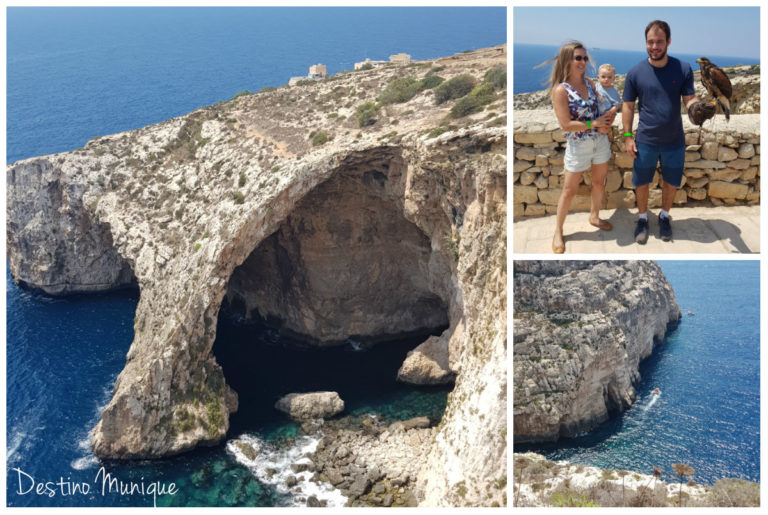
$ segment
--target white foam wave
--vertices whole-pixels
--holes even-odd
[[[307,498],[314,496],[321,501],[326,500],[328,507],[340,507],[345,505],[347,498],[329,483],[320,482],[316,483],[309,480],[315,472],[305,471],[295,472],[291,469],[291,465],[311,464],[311,460],[306,456],[315,451],[319,442],[319,438],[306,436],[295,440],[295,445],[289,448],[278,448],[256,435],[244,434],[235,439],[227,442],[226,449],[240,463],[248,468],[260,482],[271,485],[280,493],[291,495],[293,506],[305,506]],[[250,446],[256,453],[252,460],[243,452],[238,444]],[[296,479],[296,484],[289,487],[286,483],[290,475]]]

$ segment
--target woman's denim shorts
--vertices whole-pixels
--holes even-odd
[[[578,140],[568,140],[567,143],[564,158],[564,169],[569,172],[582,172],[590,169],[592,164],[602,164],[608,162],[611,156],[611,152],[610,143],[607,135],[603,134],[597,135]]]

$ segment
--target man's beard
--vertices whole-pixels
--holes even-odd
[[[666,48],[659,56],[659,57],[654,58],[652,54],[649,51],[648,54],[650,59],[654,61],[658,61],[663,60],[666,56],[667,55]]]

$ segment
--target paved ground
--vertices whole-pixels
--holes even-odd
[[[673,237],[672,242],[663,242],[658,235],[658,209],[649,210],[649,239],[645,245],[635,244],[633,234],[637,209],[601,210],[601,218],[608,219],[613,225],[613,231],[602,231],[588,224],[588,212],[573,212],[568,214],[563,228],[567,254],[606,254],[610,253],[645,254],[760,253],[760,206],[722,206],[718,207],[675,207],[671,210]],[[555,214],[542,217],[526,218],[513,223],[513,254],[552,254],[551,244],[555,226]]]

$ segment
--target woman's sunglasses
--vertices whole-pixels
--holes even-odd
[[[577,61],[581,61],[588,62],[589,60],[590,59],[586,56],[577,55],[572,58]]]

